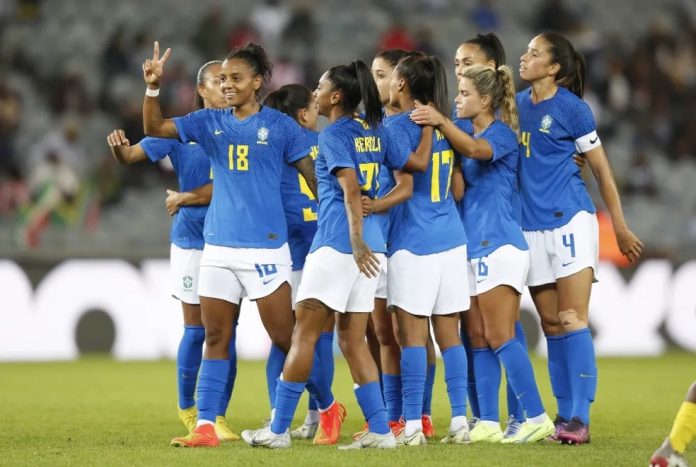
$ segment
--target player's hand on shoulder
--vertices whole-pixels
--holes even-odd
[[[422,126],[426,126],[427,125],[436,127],[445,123],[445,117],[430,104],[424,105],[416,101],[416,107],[410,114],[410,119],[415,123]]]

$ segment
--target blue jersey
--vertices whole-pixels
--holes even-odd
[[[389,170],[401,169],[407,160],[392,159],[385,151],[388,144],[383,125],[376,129],[370,128],[365,121],[359,118],[342,117],[327,127],[319,133],[319,151],[316,162],[316,172],[318,183],[319,198],[318,229],[311,248],[312,252],[324,246],[328,246],[344,254],[352,253],[347,215],[345,209],[343,191],[335,175],[337,170],[343,168],[351,168],[355,170],[363,195],[375,199],[378,189],[378,177],[381,166]],[[363,239],[373,252],[386,253],[386,244],[375,215],[370,215],[363,219]]]
[[[317,202],[305,179],[293,166],[285,165],[281,181],[281,193],[288,229],[288,242],[293,264],[293,271],[303,270],[305,260],[317,229]],[[318,153],[318,132],[302,128],[303,133],[311,149],[310,155],[315,161]]]
[[[393,175],[393,171],[386,167],[382,167],[379,172],[377,197],[382,198],[388,194],[395,186],[395,180]],[[378,214],[375,215],[385,240],[388,239],[389,232],[390,218],[394,216],[397,211],[399,206],[395,206],[389,210],[389,212]],[[395,116],[391,115],[392,116],[385,116],[383,120],[383,125],[387,126],[388,122]]]
[[[139,143],[150,161],[155,162],[169,156],[177,176],[180,191],[189,191],[211,182],[210,175],[210,163],[207,157],[199,145],[193,142],[185,144],[173,139],[146,137]],[[170,233],[170,242],[183,249],[202,249],[204,245],[203,233],[205,216],[208,209],[207,206],[182,206],[174,217]]]
[[[210,158],[214,176],[213,196],[206,218],[204,234],[206,243],[214,245],[239,248],[280,248],[287,240],[287,226],[280,191],[281,174],[286,163],[291,163],[309,155],[311,149],[303,135],[300,126],[290,117],[272,108],[262,107],[260,111],[239,121],[230,110],[204,109],[174,119],[180,140],[184,142],[197,141]]]
[[[390,234],[388,241],[388,255],[400,250],[406,250],[417,255],[427,255],[444,251],[466,244],[467,240],[464,228],[458,214],[450,189],[451,176],[454,168],[454,152],[449,143],[437,129],[433,134],[432,155],[426,172],[413,174],[413,196],[402,204],[399,214],[391,219]],[[418,147],[422,133],[422,128],[410,120],[408,111],[394,117],[388,124],[389,142],[388,154],[395,153],[393,157],[407,160],[410,154]]]
[[[587,139],[588,135],[595,134],[595,123],[589,106],[581,99],[563,87],[558,87],[557,93],[551,98],[534,104],[531,99],[531,88],[517,93],[517,103],[520,119],[521,143],[519,147],[520,168],[519,173],[522,213],[522,230],[545,230],[554,229],[567,224],[578,211],[594,213],[595,209],[582,178],[580,168],[571,161],[577,149],[578,140]],[[590,138],[588,142],[595,144],[598,140],[595,135],[595,140]]]
[[[463,222],[469,237],[468,254],[470,258],[478,258],[486,256],[503,245],[509,244],[523,250],[528,248],[514,211],[513,202],[517,190],[518,146],[517,136],[511,128],[499,120],[495,120],[489,127],[474,137],[478,139],[485,139],[493,149],[492,159],[486,161],[464,158],[462,162],[466,187],[463,203]]]

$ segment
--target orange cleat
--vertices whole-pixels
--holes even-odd
[[[435,430],[433,425],[431,416],[424,414],[422,417],[422,428],[424,436],[429,439],[435,437]]]
[[[215,426],[212,424],[204,424],[197,427],[185,437],[178,437],[171,440],[171,446],[178,447],[217,447],[221,444],[215,431]]]
[[[320,413],[320,422],[319,427],[313,441],[313,444],[322,445],[332,445],[336,444],[340,436],[340,431],[347,414],[345,407],[341,404],[335,401],[326,411]]]
[[[402,417],[402,419],[401,419],[397,421],[389,421],[388,424],[390,429],[394,435],[395,437],[399,437],[403,432],[405,428],[405,422]]]

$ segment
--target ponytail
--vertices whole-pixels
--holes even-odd
[[[342,102],[343,110],[348,113],[354,113],[362,100],[365,112],[365,121],[373,128],[379,125],[382,119],[382,107],[378,90],[373,78],[370,70],[362,60],[355,60],[349,66],[341,65],[330,68],[327,73],[327,79],[332,83],[333,89],[341,91],[342,95]]]
[[[583,97],[586,72],[586,64],[584,56],[574,48],[571,42],[563,36],[557,33],[551,32],[545,32],[540,35],[550,44],[549,51],[551,58],[551,63],[558,63],[560,68],[555,77],[555,81],[558,85],[566,88],[579,97]]]
[[[310,105],[312,101],[312,91],[306,86],[299,84],[287,84],[267,95],[264,100],[264,105],[275,109],[288,115],[298,122],[299,111],[303,109],[307,109]]]
[[[491,32],[486,34],[479,34],[474,38],[466,41],[465,44],[470,44],[478,46],[488,61],[489,60],[493,60],[496,69],[505,64],[506,60],[505,51],[501,42],[497,35]]]
[[[519,133],[519,118],[516,105],[516,96],[512,72],[510,68],[504,65],[495,70],[489,68],[481,65],[473,65],[464,71],[463,77],[471,80],[479,95],[483,96],[485,95],[491,97],[491,109],[493,113],[500,112],[500,116],[502,121],[512,128],[515,133]]]
[[[433,56],[429,57],[421,54],[403,58],[396,67],[395,72],[407,82],[412,97],[424,104],[432,103],[441,114],[450,115],[450,104],[448,96],[446,73],[444,65],[438,58]]]

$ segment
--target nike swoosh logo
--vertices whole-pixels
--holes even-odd
[[[518,396],[515,397],[519,400],[527,393],[525,392],[524,392]]]
[[[266,285],[273,281],[276,278],[270,278],[272,279],[264,280],[262,281],[263,285]]]
[[[590,139],[590,144],[593,144],[597,142],[598,138],[599,137],[595,137],[595,139]]]
[[[569,265],[574,263],[576,261],[572,261],[567,263],[562,263],[562,267],[565,267]]]
[[[596,376],[594,375],[582,374],[582,372],[579,376],[582,378],[596,378]]]
[[[482,280],[477,280],[477,284],[482,282],[486,280],[487,279],[480,279]]]
[[[216,136],[221,134],[225,132],[222,130],[215,130],[214,133]]]

